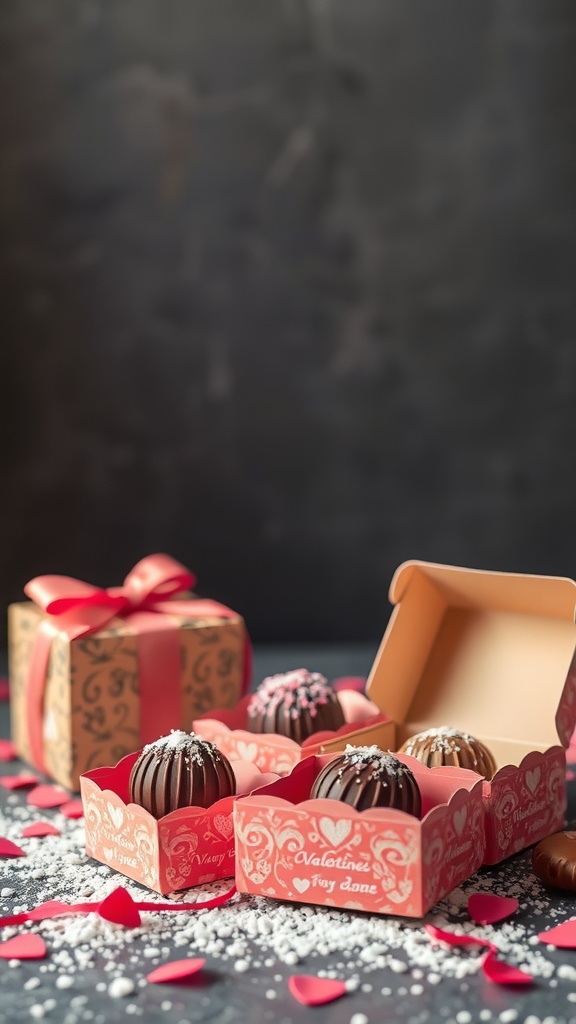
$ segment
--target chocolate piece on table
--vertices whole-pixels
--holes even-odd
[[[416,758],[428,767],[453,766],[472,770],[488,779],[492,778],[497,769],[493,755],[483,743],[468,733],[444,726],[437,728],[432,728],[413,736],[402,745],[399,752]]]
[[[321,673],[311,673],[305,669],[299,669],[265,678],[252,697],[247,709],[249,730],[255,733],[279,734],[301,743],[316,732],[336,730],[345,724],[344,713],[336,694]]]
[[[411,770],[392,753],[383,751],[375,745],[360,747],[347,745],[343,754],[336,756],[324,767],[316,779],[311,794],[311,799],[333,799],[342,801],[361,811],[376,807],[386,807],[395,808],[419,817],[421,810],[421,797],[418,785]]]
[[[535,875],[546,885],[570,891],[576,891],[576,831],[562,831],[551,835],[540,841],[535,847],[532,853],[532,868]]]
[[[133,767],[130,778],[130,799],[150,812],[154,817],[159,818],[179,808],[188,806],[209,807],[218,800],[236,794],[236,781],[230,762],[212,743],[181,731],[174,730],[169,734],[144,747]]]

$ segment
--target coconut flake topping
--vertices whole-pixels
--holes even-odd
[[[159,738],[143,748],[142,753],[154,752],[158,754],[159,758],[169,757],[177,753],[184,753],[187,759],[199,765],[203,764],[207,756],[215,760],[220,760],[220,754],[216,746],[209,741],[196,736],[194,732],[188,733],[181,730],[171,730],[170,734]]]
[[[355,767],[359,772],[362,767],[369,766],[374,767],[370,779],[380,779],[384,777],[397,777],[411,773],[410,771],[391,751],[384,752],[377,745],[356,747],[349,744],[345,748],[343,759],[343,766],[341,770],[349,766]]]

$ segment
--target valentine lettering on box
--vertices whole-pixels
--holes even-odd
[[[487,822],[487,863],[494,863],[521,850],[564,826],[566,806],[565,771],[565,752],[556,746],[544,754],[530,753],[513,772],[497,773],[490,786],[490,794],[486,804]]]
[[[483,816],[479,794],[473,798],[466,794],[451,804],[435,808],[424,823],[400,812],[378,810],[359,813],[342,804],[337,816],[327,812],[327,801],[309,801],[296,807],[278,799],[265,801],[255,798],[238,801],[235,808],[236,851],[236,877],[239,890],[285,899],[342,907],[346,909],[419,916],[439,898],[480,866],[484,849]]]

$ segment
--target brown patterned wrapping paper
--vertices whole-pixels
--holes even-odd
[[[44,718],[45,759],[47,771],[56,781],[73,790],[79,789],[79,775],[95,768],[116,762],[140,746],[140,700],[137,657],[138,637],[127,621],[114,619],[110,627],[71,642],[61,633],[53,641],[45,689]],[[172,727],[190,730],[194,718],[214,708],[234,706],[241,694],[246,636],[243,619],[239,616],[229,619],[174,616],[177,621],[181,655],[181,715]],[[12,735],[18,753],[28,764],[32,762],[26,722],[25,693],[33,639],[44,613],[31,601],[11,605],[9,609],[9,664],[11,688]],[[158,701],[162,701],[162,680],[158,680]]]

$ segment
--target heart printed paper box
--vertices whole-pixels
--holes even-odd
[[[362,723],[388,722],[388,716],[380,713],[378,708],[361,693],[354,689],[340,689],[337,694],[344,713],[345,725],[335,731],[315,733],[301,744],[285,736],[268,733],[254,733],[248,730],[248,716],[247,709],[251,699],[250,695],[243,698],[232,710],[220,709],[206,714],[192,722],[192,729],[196,734],[213,743],[229,758],[237,758],[252,761],[263,771],[272,771],[282,775],[289,773],[299,761],[314,754],[340,750],[348,734],[355,732]]]
[[[314,780],[333,754],[307,757],[274,786],[237,801],[233,810],[236,839],[236,882],[238,890],[281,899],[376,913],[421,917],[445,895],[480,867],[483,861],[485,836],[482,783],[476,774],[462,769],[426,768],[412,758],[401,756],[416,778],[422,797],[422,820],[397,809],[375,809],[359,812],[341,801],[309,798]]]
[[[255,765],[240,761],[232,762],[238,796],[221,799],[208,808],[191,807],[181,808],[157,819],[141,807],[129,801],[129,783],[131,770],[141,751],[137,751],[125,757],[114,767],[100,768],[81,776],[80,784],[85,820],[87,853],[109,867],[163,895],[232,876],[234,872],[234,834],[232,812],[234,803],[240,795],[249,793],[261,786],[268,786],[279,777],[270,774],[262,775]]]
[[[576,626],[574,621],[576,584],[572,579],[483,571],[412,561],[399,566],[390,586],[390,599],[394,608],[367,683],[368,696],[390,717],[387,723],[357,730],[347,736],[347,742],[360,745],[373,743],[396,751],[410,737],[424,730],[446,726],[467,732],[483,742],[494,755],[499,770],[483,785],[486,820],[486,864],[493,864],[564,827],[566,806],[565,753],[576,723]]]

